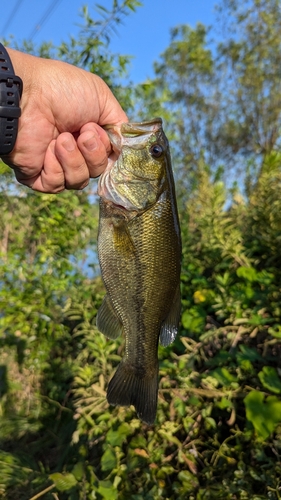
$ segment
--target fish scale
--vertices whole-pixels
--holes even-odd
[[[158,381],[158,358],[157,354],[159,338],[165,346],[174,340],[178,327],[180,312],[180,295],[179,291],[181,246],[179,224],[177,214],[176,201],[168,143],[163,131],[161,119],[135,124],[123,124],[120,129],[113,127],[108,133],[113,145],[120,150],[117,162],[110,165],[99,182],[100,212],[98,243],[98,253],[102,276],[107,293],[97,316],[97,325],[100,331],[110,338],[115,338],[122,332],[125,337],[125,354],[108,386],[107,399],[110,404],[123,406],[134,405],[138,415],[143,421],[151,424],[155,419],[157,407]],[[159,157],[152,156],[160,153]]]

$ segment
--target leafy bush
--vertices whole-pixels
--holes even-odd
[[[146,426],[137,419],[133,409],[108,407],[105,397],[106,386],[122,355],[123,340],[109,341],[95,329],[95,315],[104,293],[100,277],[94,274],[90,280],[81,262],[95,246],[98,208],[89,202],[86,193],[68,193],[62,196],[40,195],[20,190],[17,196],[3,192],[1,202],[5,216],[1,222],[1,265],[3,278],[0,295],[2,315],[0,319],[1,361],[0,491],[3,498],[116,499],[213,499],[262,499],[279,497],[281,438],[280,294],[278,260],[278,224],[261,209],[258,200],[263,200],[272,184],[272,176],[267,173],[261,176],[252,196],[246,202],[237,192],[226,210],[228,195],[220,181],[212,182],[207,171],[203,171],[199,188],[181,212],[183,241],[182,296],[183,309],[180,335],[172,346],[160,349],[160,384],[157,420],[154,426]],[[251,231],[255,223],[258,229],[259,241],[269,244],[265,255],[264,246],[252,245]],[[271,202],[278,218],[281,208],[277,190],[270,189]],[[274,184],[279,177],[280,167],[275,162]]]
[[[0,498],[7,500],[22,499],[97,500],[247,500],[280,499],[281,451],[281,325],[280,252],[281,224],[279,131],[280,127],[280,11],[275,0],[221,0],[221,15],[225,14],[229,35],[217,47],[217,60],[206,44],[208,30],[200,24],[194,30],[185,26],[172,29],[171,45],[155,68],[157,78],[138,87],[133,110],[141,107],[144,114],[165,116],[178,169],[183,244],[181,328],[175,343],[167,348],[159,347],[160,375],[159,401],[156,424],[148,427],[138,420],[133,409],[108,407],[105,397],[107,384],[122,355],[125,342],[108,340],[96,330],[95,317],[105,291],[96,268],[95,247],[98,211],[91,192],[40,195],[17,187],[5,165],[0,165],[0,197],[2,213],[0,224],[0,351]],[[141,4],[136,0],[126,0],[121,4],[114,0],[112,13],[104,10],[105,18],[96,23],[84,9],[86,23],[77,40],[62,45],[56,53],[61,58],[97,72],[106,79],[129,110],[132,103],[132,88],[119,85],[129,58],[109,52],[108,28],[120,24],[121,17]],[[227,161],[245,170],[234,187],[228,190],[222,176]],[[41,55],[50,56],[50,46],[41,46]]]

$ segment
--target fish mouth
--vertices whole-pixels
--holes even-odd
[[[141,135],[154,132],[161,128],[163,123],[162,119],[159,117],[157,117],[152,119],[141,122],[126,122],[121,124],[121,126],[112,125],[108,124],[103,127],[107,132],[113,131],[122,135],[129,136]]]
[[[162,119],[157,117],[157,118],[152,119],[147,121],[137,123],[123,123],[121,126],[121,134],[126,137],[133,137],[137,135],[144,135],[157,132],[162,126]]]
[[[141,122],[123,123],[119,126],[113,125],[105,125],[103,128],[107,133],[111,142],[112,148],[117,155],[118,156],[120,152],[123,145],[129,145],[136,149],[144,147],[148,135],[158,132],[162,127],[163,122],[160,116],[152,119]]]

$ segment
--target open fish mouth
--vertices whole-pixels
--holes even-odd
[[[133,136],[140,135],[140,136],[145,134],[154,133],[162,127],[162,119],[157,117],[153,119],[146,121],[138,123],[123,123],[121,126],[121,134],[128,137]]]
[[[103,127],[108,134],[114,151],[117,155],[119,154],[123,145],[127,145],[135,149],[139,149],[139,147],[143,147],[147,142],[147,136],[155,133],[162,128],[162,119],[158,117],[153,119],[141,122],[133,123],[124,123],[120,126],[112,125],[107,125]]]
[[[126,122],[121,124],[121,126],[112,125],[108,124],[103,127],[106,131],[113,129],[120,130],[122,134],[124,134],[129,133],[127,134],[133,133],[134,135],[139,134],[145,133],[152,132],[159,129],[162,125],[162,118],[157,117],[152,119],[141,122]]]

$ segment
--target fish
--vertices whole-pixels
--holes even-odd
[[[167,346],[175,340],[179,325],[181,309],[180,280],[181,258],[181,237],[174,182],[168,141],[163,130],[161,117],[138,123],[124,123],[120,126],[107,126],[106,130],[111,142],[115,158],[110,160],[98,183],[98,194],[100,198],[100,210],[98,236],[98,257],[106,294],[96,316],[97,329],[110,339],[115,339],[122,333],[125,337],[124,356],[109,383],[107,391],[107,400],[110,405],[125,406],[133,405],[139,418],[146,424],[153,424],[157,413],[159,368],[158,363],[158,343]]]

